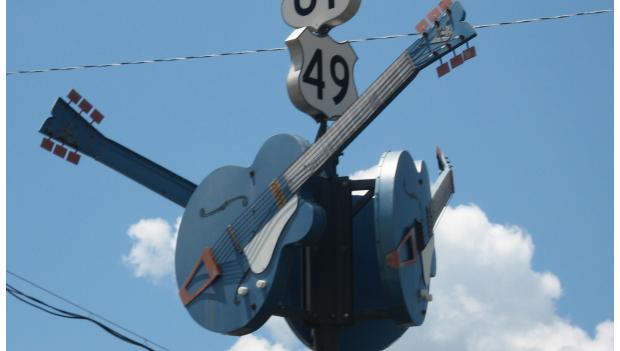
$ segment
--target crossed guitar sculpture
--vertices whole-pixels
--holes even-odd
[[[470,24],[464,22],[465,12],[460,3],[444,0],[429,16],[434,24],[422,26],[422,36],[403,52],[368,89],[347,108],[326,132],[312,144],[302,138],[285,134],[277,135],[265,142],[250,167],[226,166],[213,171],[198,186],[105,137],[82,117],[82,113],[91,114],[92,105],[74,90],[68,95],[69,101],[59,99],[40,131],[48,137],[40,145],[64,159],[68,146],[73,148],[71,163],[79,163],[78,151],[88,155],[129,177],[185,208],[179,232],[175,257],[176,275],[181,301],[195,321],[211,331],[232,335],[242,335],[255,331],[272,315],[284,316],[295,334],[308,346],[316,346],[315,326],[308,324],[298,311],[303,311],[302,277],[298,273],[303,263],[302,249],[329,236],[328,223],[339,214],[325,208],[332,208],[317,200],[323,179],[335,179],[335,172],[328,172],[334,160],[422,70],[477,36]],[[414,162],[408,152],[401,151],[384,153],[379,164],[379,176],[366,182],[372,184],[372,196],[349,196],[346,206],[359,208],[351,217],[342,220],[352,222],[352,309],[344,317],[348,322],[339,324],[335,345],[342,350],[380,350],[394,342],[408,327],[422,325],[431,299],[430,285],[436,269],[433,229],[454,188],[452,171],[443,153],[437,152],[440,174],[434,183],[430,182],[426,165],[422,162]],[[472,55],[459,54],[461,61]],[[104,116],[98,112],[99,123]]]
[[[232,335],[243,335],[256,330],[273,314],[287,315],[283,310],[294,310],[296,306],[286,306],[300,288],[289,273],[299,260],[293,248],[310,244],[322,235],[327,214],[314,202],[311,178],[324,176],[322,169],[328,161],[339,154],[415,77],[419,71],[473,38],[476,32],[464,21],[465,13],[460,3],[449,4],[441,2],[446,12],[377,79],[352,105],[327,132],[312,145],[297,137],[280,135],[265,142],[251,167],[224,167],[213,172],[200,184],[190,199],[181,224],[177,245],[176,271],[180,294],[187,309],[194,319],[209,330]],[[354,233],[355,240],[365,236],[376,252],[371,256],[358,257],[359,263],[376,272],[367,278],[355,279],[356,283],[370,285],[372,289],[356,289],[356,294],[365,295],[375,288],[377,299],[357,304],[356,316],[368,323],[357,323],[341,330],[341,349],[354,349],[353,344],[360,345],[366,343],[364,328],[385,328],[384,339],[371,338],[379,349],[388,345],[409,326],[420,325],[425,317],[427,305],[431,298],[430,279],[435,269],[433,226],[453,190],[452,174],[440,155],[442,172],[438,184],[431,186],[425,166],[415,167],[408,153],[387,153],[382,160],[381,175],[377,180],[375,197],[363,212],[354,219],[359,232]],[[289,318],[289,323],[298,336],[309,345],[313,344],[309,326],[294,318]]]

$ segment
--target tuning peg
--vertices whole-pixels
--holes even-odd
[[[54,148],[53,153],[59,157],[64,159],[68,150],[63,146],[59,144],[57,144]]]
[[[446,168],[445,167],[443,160],[444,156],[442,151],[440,147],[438,145],[436,148],[436,158],[438,165],[439,170],[442,171]]]
[[[449,62],[446,62],[437,67],[437,73],[439,78],[449,73],[450,71],[450,67],[448,63]]]
[[[439,5],[442,11],[445,11],[452,6],[452,0],[442,0]]]
[[[66,159],[67,161],[76,165],[78,165],[81,157],[79,153],[76,151],[72,151],[70,152],[69,152]]]
[[[102,123],[100,122],[104,119],[104,115],[99,111],[100,110],[94,109],[92,113],[90,115],[90,119],[91,117],[92,121],[98,124]]]
[[[68,98],[70,103],[72,102],[76,104],[82,99],[82,97],[76,90],[72,89],[68,94],[67,96]]]
[[[452,6],[452,0],[441,0],[438,7],[433,8],[427,15],[426,17],[419,22],[416,26],[416,30],[419,34],[425,32],[429,25],[429,21],[431,24],[435,23],[440,16],[448,9]]]
[[[428,27],[428,21],[427,23],[426,19],[422,19],[416,26],[416,31],[421,34],[421,33],[425,32]]]
[[[434,8],[428,13],[426,17],[429,21],[430,23],[434,23],[437,19],[442,13],[442,11],[438,7]]]
[[[92,110],[93,106],[88,100],[84,98],[79,105],[79,107],[83,113],[84,112],[88,114],[91,110]]]
[[[463,64],[464,60],[462,54],[458,54],[450,59],[450,63],[453,70],[454,69],[459,66]]]
[[[476,48],[473,46],[468,48],[462,53],[464,60],[465,61],[466,61],[475,57],[476,57],[477,53],[476,52]]]
[[[47,138],[43,138],[42,142],[41,143],[41,147],[50,152],[52,151],[54,146],[54,142],[51,139]]]

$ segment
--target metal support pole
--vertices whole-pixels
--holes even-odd
[[[336,176],[337,157],[323,171],[323,175],[315,178],[316,200],[325,210],[327,214],[327,226],[325,234],[319,241],[305,248],[303,258],[304,308],[306,312],[305,323],[312,327],[313,349],[317,351],[335,351],[339,349],[339,328],[352,322],[353,302],[352,227],[351,186],[349,178]]]

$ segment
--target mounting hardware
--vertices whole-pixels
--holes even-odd
[[[256,283],[256,287],[260,289],[262,289],[266,287],[267,285],[267,281],[265,280],[257,280]]]

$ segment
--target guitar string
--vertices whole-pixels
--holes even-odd
[[[299,175],[299,177],[287,179],[284,177],[286,182],[288,183],[290,188],[293,193],[298,189],[297,178],[306,178],[310,172],[314,173],[313,170],[302,172],[302,168],[298,168],[299,162],[295,161],[290,168],[294,173]],[[318,145],[313,150],[309,150],[305,155],[313,159],[317,157],[319,153],[324,153],[324,149],[323,145]],[[343,126],[347,128],[352,124],[346,122],[354,122],[353,118],[352,120],[345,122],[345,124],[337,123],[338,126]],[[327,140],[330,138],[327,136],[322,140]],[[356,115],[359,112],[355,111]],[[280,179],[283,177],[279,177]]]
[[[385,90],[385,93],[382,94],[374,99],[385,99],[385,95],[389,95],[389,91],[394,87],[390,87],[387,83],[391,84],[394,79],[393,75],[387,74],[389,75],[382,75],[375,85],[375,90]],[[305,173],[301,172],[302,168],[296,167],[294,163],[290,168],[291,173],[296,174],[298,176],[287,181],[292,185],[293,191],[297,186],[297,182],[304,183],[303,180],[307,178],[310,171]],[[368,118],[366,115],[368,111],[369,107],[365,107],[364,115],[350,119],[350,123],[338,124],[333,127],[337,130],[336,126],[341,126],[341,129],[349,129],[359,121],[365,120]],[[314,159],[318,156],[317,153],[321,152],[329,157],[333,155],[334,150],[327,150],[323,147],[317,146],[317,152],[309,152],[309,158]],[[395,78],[402,78],[402,65],[399,61],[399,66],[387,68],[399,75]],[[247,254],[250,255],[260,249],[264,245],[264,240],[260,241],[254,246],[254,250]],[[343,135],[340,137],[335,138],[337,144],[339,143],[344,139],[350,138],[350,135]],[[353,111],[354,115],[359,115],[361,111]],[[399,86],[405,80],[403,80],[395,86]],[[365,94],[363,95],[376,95],[378,94]],[[326,136],[326,142],[330,139]],[[367,104],[362,104],[359,106],[363,106]],[[387,85],[388,89],[384,89]],[[368,99],[360,99],[364,101]],[[324,163],[320,161],[316,163]],[[323,156],[323,161],[326,159]],[[337,131],[336,134],[338,136]]]
[[[327,140],[321,143],[321,145],[317,145],[314,150],[310,150],[308,158],[312,158],[313,159],[321,155],[318,154],[323,151],[322,145],[326,143],[329,138],[321,138],[321,140]],[[243,238],[244,239],[248,239],[248,232],[245,223],[251,225],[253,221],[248,222],[244,221],[238,230]],[[303,172],[303,169],[300,169],[295,165],[299,162],[294,162],[290,168],[294,171],[300,173],[300,179],[307,178],[309,172]],[[297,178],[296,180],[294,177],[293,182],[289,180],[284,179],[292,189],[290,190],[298,190]],[[358,119],[353,117],[345,121],[344,127],[340,128],[340,129],[349,127],[351,124],[355,124],[355,120]],[[230,249],[225,252],[219,252],[218,255],[225,257],[224,260],[230,256]],[[257,201],[259,204],[264,202],[265,196],[268,191],[264,191],[259,197],[261,198]],[[384,86],[386,82],[385,74],[377,80],[380,81],[383,77],[383,81],[380,82],[380,86],[375,90]],[[358,104],[351,113],[359,113],[358,109],[360,109],[363,105]],[[392,69],[393,72],[399,72],[393,68]],[[335,124],[339,126],[344,124],[338,123]],[[340,139],[336,134],[336,140]],[[281,176],[280,178],[286,178]],[[317,171],[311,172],[313,173]],[[259,247],[259,245],[256,246]]]
[[[341,149],[347,139],[351,138],[364,123],[370,123],[379,113],[373,117],[372,113],[383,109],[386,98],[407,85],[407,80],[417,74],[413,56],[421,44],[417,41],[401,54],[388,69],[389,73],[381,75],[362,96],[358,106],[344,113],[353,116],[347,119],[345,123],[336,123],[334,130],[335,136],[331,142],[329,137],[321,138],[322,142],[315,149],[308,153],[313,165],[310,169],[299,168],[302,162],[295,162],[289,167],[297,176],[287,181],[285,175],[289,169],[277,178],[287,189],[285,197],[288,202],[303,183],[325,163],[337,150],[325,143],[332,142]],[[247,218],[239,218],[240,233],[244,240],[249,238],[251,231],[246,225],[250,226],[257,220],[262,220],[263,224],[272,216],[266,216],[278,211],[271,204],[271,211],[266,207],[267,212],[265,216],[259,216],[254,220],[247,221]],[[234,253],[234,248],[230,241],[224,241],[226,232],[216,242],[218,254],[216,256],[224,257],[225,262],[230,256],[230,252]],[[262,210],[262,203],[269,200],[269,189],[267,189],[259,196],[259,200],[252,205]],[[263,247],[267,236],[263,236],[254,246],[254,250],[245,256],[251,255]],[[246,261],[242,259],[240,271],[249,270]],[[338,129],[354,130],[353,133],[338,133]],[[379,105],[368,105],[368,99],[374,98],[373,104],[379,103]],[[237,270],[227,270],[228,277]],[[425,54],[423,51],[415,56],[418,58]]]
[[[216,256],[221,256],[220,260],[224,261],[230,257],[230,253],[236,251],[235,245],[231,245],[231,241],[225,233],[219,237],[214,246],[214,252]],[[294,189],[290,190],[298,190],[298,182],[303,179],[308,177],[308,173],[312,172],[312,173],[316,172],[315,167],[309,171],[303,172],[299,167],[295,167],[295,162],[290,169],[299,175],[299,177],[295,177],[287,181],[284,177],[280,177]],[[324,161],[326,161],[324,156],[326,153],[330,158],[334,151],[334,150],[325,151],[326,147],[322,144],[329,142],[329,138],[321,138],[326,141],[321,143],[320,147],[315,148],[316,151],[308,153],[309,157],[306,158],[315,159],[313,163],[324,163],[322,162],[317,162],[316,158],[319,156],[323,156]],[[351,129],[352,126],[356,126],[361,121],[368,119],[367,113],[367,109],[362,117],[351,118],[343,124],[337,122],[334,126],[335,132],[339,129]],[[247,240],[251,232],[248,227],[248,226],[252,227],[252,224],[255,224],[255,221],[248,221],[244,219],[238,224],[238,228],[233,227],[236,233],[241,233],[242,240]],[[383,90],[392,78],[389,73],[388,75],[382,75],[377,81],[375,85],[374,93],[365,94],[361,97],[376,95],[377,90]],[[264,203],[270,200],[270,196],[268,196],[268,190],[265,190],[254,203],[252,207],[261,209],[264,205]],[[262,241],[261,238],[254,246],[255,250],[248,254],[256,253],[254,252],[263,246],[267,236],[264,236]],[[334,139],[337,144],[350,137],[351,136],[344,132],[342,136],[337,135]],[[363,111],[360,109],[366,104],[359,104],[359,108],[355,108],[350,113],[358,114]],[[401,62],[395,67],[391,68],[392,72],[401,72]],[[406,51],[395,61],[398,62],[407,51]],[[267,217],[258,215],[256,220]],[[289,193],[286,197],[290,201],[289,195],[292,198]],[[363,99],[365,103],[368,99]],[[267,213],[268,214],[274,211],[272,210]],[[383,95],[379,98],[385,98]],[[318,155],[322,152],[324,155]],[[415,42],[412,46],[416,46]],[[375,100],[379,97],[375,96]],[[387,93],[389,90],[386,90],[386,95]],[[295,191],[291,192],[295,194]]]
[[[394,87],[391,87],[393,78],[392,71],[399,75],[402,70],[399,68],[400,65],[395,68],[391,67],[391,72],[387,75],[383,75],[378,80],[379,84],[374,87],[376,89],[368,89],[373,91],[373,93],[363,95],[373,95],[378,90],[385,90],[386,94]],[[365,110],[363,114],[361,114],[357,111],[353,111],[352,113],[357,116],[348,120],[344,124],[338,123],[339,126],[346,126],[342,128],[349,128],[353,125],[358,124],[355,120],[362,120],[367,119],[367,113]],[[325,154],[327,157],[331,157],[332,151],[318,145],[316,148],[317,152],[310,152],[309,158],[317,160],[315,159],[323,155],[323,161],[325,160]],[[294,164],[290,167],[294,174],[298,175],[299,180],[307,179],[309,172],[301,172],[302,169],[298,167]],[[266,239],[266,235],[263,240],[259,240],[252,251],[248,253],[249,257],[263,246]],[[289,179],[289,184],[291,185],[293,193],[296,190],[297,186],[298,179],[292,179],[292,183]],[[346,135],[340,136],[337,134],[335,139],[340,142],[338,139],[345,139],[351,136]],[[325,139],[327,143],[331,139],[327,135]],[[358,109],[362,109],[365,104],[362,103]],[[324,163],[319,160],[317,163],[319,164]],[[384,96],[381,96],[380,99],[385,98]],[[365,107],[366,111],[369,107]],[[299,181],[299,184],[304,182]],[[363,100],[368,100],[366,99],[360,99]],[[324,153],[322,155],[319,153]],[[352,110],[356,110],[355,108]]]
[[[321,152],[323,153],[330,154],[330,151],[324,149],[326,148],[317,147],[315,152],[314,150],[310,150],[309,154],[309,158],[315,159],[319,164],[323,162],[317,160],[316,159],[322,155],[318,154]],[[255,245],[253,243],[253,250],[247,253],[248,257],[255,253],[262,248],[267,239],[267,236],[263,236],[263,238],[259,238]],[[306,172],[303,172],[303,169],[296,166],[295,161],[291,167],[290,167],[293,173],[298,175],[299,179],[303,179],[307,178],[310,171]],[[290,190],[294,193],[297,188],[297,179],[291,179],[294,181],[288,180],[287,182],[292,189]],[[346,126],[348,121],[343,121]],[[329,140],[329,135],[325,137]],[[348,122],[353,122],[352,120]]]
[[[334,129],[332,133],[338,133],[338,129],[350,129],[352,125],[340,124],[337,123],[330,129]],[[416,47],[411,51],[419,51],[422,42],[416,41],[411,47],[407,49],[408,51],[412,47]],[[379,79],[373,85],[381,84],[387,80],[392,78],[384,75]],[[400,59],[409,53],[405,52],[392,64],[394,65]],[[290,181],[294,187],[296,186],[295,181],[298,179],[292,178],[288,180]],[[328,138],[323,138],[316,143],[318,144],[322,144],[324,141],[327,142]],[[366,100],[368,96],[373,94],[367,94],[365,93],[360,100]],[[416,55],[416,59],[425,54],[425,52]],[[324,149],[322,145],[317,145],[318,150]],[[395,72],[400,72],[403,67],[398,67]],[[353,122],[361,120],[361,118],[358,118],[350,120]],[[358,114],[360,111],[351,111],[351,113]],[[347,138],[351,136],[346,135],[342,138]],[[383,78],[383,82],[380,83],[381,78]],[[296,172],[296,168],[295,170],[292,166],[291,168]],[[340,141],[337,137],[335,140]],[[430,55],[430,53],[426,53],[426,55]],[[387,69],[389,70],[392,68],[390,67]],[[348,110],[345,115],[349,113]],[[344,115],[342,118],[346,118]]]
[[[381,100],[386,98],[386,95],[391,95],[394,88],[398,89],[401,84],[404,84],[406,79],[402,80],[396,84],[388,84],[393,79],[392,75],[397,74],[396,78],[402,78],[403,75],[412,76],[415,72],[415,65],[411,72],[403,72],[402,68],[407,62],[402,60],[408,53],[409,56],[419,48],[420,41],[418,40],[399,57],[392,65],[388,70],[392,70],[395,74],[382,75],[372,87],[368,90],[368,94],[363,94],[364,104],[360,103],[358,108],[354,108],[350,113],[357,114],[363,113],[361,116],[353,117],[343,124],[337,122],[334,126],[335,132],[340,129],[357,129],[361,126],[360,123],[367,123],[373,112],[369,111],[370,106],[364,107],[369,97],[375,95],[374,100]],[[307,158],[313,159],[315,166],[304,172],[303,169],[296,166],[296,162],[282,174],[291,173],[299,175],[289,180],[284,177],[279,177],[292,188],[291,194],[287,194],[286,199],[290,200],[301,183],[311,176],[310,172],[317,172],[316,164],[322,165],[330,157],[332,157],[334,152],[333,147],[329,148],[323,145],[328,142],[330,142],[329,138],[321,138],[326,141],[321,143],[322,145],[317,145],[315,152],[309,152]],[[220,239],[216,240],[216,246],[223,246],[224,250],[228,246],[229,250],[223,252],[218,248],[218,256],[224,256],[224,260],[230,256],[230,250],[236,251],[234,247],[230,245],[230,240],[228,240],[229,245],[222,245],[225,235],[222,235]],[[250,225],[255,221],[243,221],[242,219],[238,232],[240,232],[243,239],[248,239],[250,233],[247,229],[245,224]],[[338,144],[351,137],[353,133],[343,133],[342,135],[336,134],[336,136],[331,142]],[[253,251],[246,253],[250,256],[262,247],[267,239],[267,236],[263,236],[253,247]],[[255,202],[253,207],[258,207],[270,197],[266,196],[269,191],[264,191]],[[377,91],[385,90],[378,96]],[[418,57],[424,54],[424,51],[420,54],[416,55]],[[412,50],[410,48],[415,46],[418,47]],[[373,93],[369,93],[372,88]],[[350,112],[348,111],[344,113],[346,114]],[[411,53],[406,52],[411,50]],[[320,161],[321,157],[324,160]]]
[[[317,151],[321,151],[327,148],[324,144],[330,142],[334,144],[339,144],[350,137],[349,133],[342,133],[342,129],[349,130],[354,129],[357,121],[365,120],[367,117],[364,112],[361,108],[367,104],[370,97],[374,95],[376,100],[378,90],[384,89],[388,80],[392,80],[394,75],[398,73],[402,68],[399,61],[400,57],[394,62],[398,65],[388,68],[393,74],[384,75],[374,84],[369,89],[360,99],[358,103],[349,111],[345,112],[345,115],[341,118],[347,118],[347,115],[358,115],[363,112],[364,116],[358,116],[355,118],[350,118],[348,124],[337,124],[332,127],[331,134],[337,135],[332,139],[326,138],[318,142],[316,147]],[[292,177],[291,182],[295,184],[300,181],[300,177]],[[330,152],[331,155],[335,151],[332,146]],[[313,158],[314,154],[309,154],[307,158]]]
[[[350,128],[350,124],[349,126],[345,125],[342,125],[337,123],[331,128],[335,131],[339,129],[346,128]],[[318,143],[317,141],[317,144],[321,143],[321,141],[320,139]],[[415,44],[411,46],[415,46],[417,44],[413,43]],[[348,111],[344,113],[346,114],[350,111]],[[295,181],[295,179],[290,179],[293,181]],[[355,111],[355,113],[358,113],[358,111]],[[419,47],[419,43],[417,46]],[[364,96],[361,97],[364,98]],[[402,53],[405,54],[407,53]],[[343,117],[344,119],[344,116]],[[340,127],[342,128],[339,128]]]
[[[312,152],[315,150],[309,150],[309,154],[311,158],[315,158],[316,157],[318,152],[320,152],[322,148],[315,148],[316,152]],[[285,179],[285,181],[290,184],[288,185],[293,188],[290,190],[294,190],[292,191],[298,190],[296,182],[292,182],[292,183],[288,180]],[[243,233],[245,228],[245,226],[244,226],[239,229],[243,234],[243,239],[247,239],[247,234]],[[298,172],[300,169],[297,167],[295,167],[295,162],[294,162],[292,167],[290,167],[293,171]],[[307,174],[302,174],[301,177],[307,177]],[[351,122],[347,121],[348,123],[353,122],[353,120],[349,121]],[[345,125],[349,125],[346,122],[345,122]],[[337,125],[343,125],[338,123],[337,123]],[[257,247],[259,246],[261,245],[257,245]],[[283,177],[278,177],[281,178]]]
[[[305,158],[309,162],[297,162],[303,168],[304,165],[312,164],[313,159],[316,157],[317,153],[325,149],[327,143],[340,142],[343,138],[338,135],[342,135],[341,130],[344,129],[350,129],[357,118],[348,118],[347,116],[352,114],[357,115],[361,112],[361,108],[367,101],[369,95],[372,95],[370,91],[377,87],[381,88],[385,86],[386,80],[391,78],[390,74],[394,72],[394,70],[387,75],[383,75],[369,89],[366,94],[365,92],[350,110],[349,108],[341,118],[347,119],[347,123],[342,124],[337,122],[329,131],[325,138],[321,138],[314,147],[316,152],[307,154]],[[293,185],[293,187],[299,186],[298,182],[300,178],[292,176],[289,180]],[[292,167],[291,171],[287,172],[289,174],[295,174],[298,169]],[[312,168],[303,175],[305,178],[309,172],[313,172],[315,167],[309,167]],[[328,137],[333,134],[337,136],[333,138]]]

